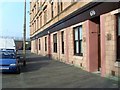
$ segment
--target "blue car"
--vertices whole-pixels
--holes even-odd
[[[14,72],[19,74],[20,72],[20,67],[18,61],[19,61],[16,56],[16,54],[14,50],[0,50],[0,71],[4,73],[5,72]]]

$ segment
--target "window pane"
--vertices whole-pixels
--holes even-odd
[[[78,28],[76,28],[75,31],[75,40],[78,40]]]
[[[57,34],[55,34],[53,35],[53,39],[54,47],[53,45],[54,50],[52,51],[57,52]]]
[[[53,42],[56,43],[57,43],[57,34],[54,34],[53,37]]]
[[[83,53],[82,41],[81,39],[80,44],[80,51],[81,49],[80,53]]]
[[[64,31],[62,31],[61,34],[61,39],[63,43],[64,41]]]
[[[76,53],[79,53],[79,46],[78,41],[74,42],[76,43]]]
[[[118,34],[120,37],[120,15],[118,18]]]
[[[79,39],[82,40],[82,26],[80,26],[79,29]]]
[[[39,41],[39,51],[41,49],[40,44],[40,38]]]

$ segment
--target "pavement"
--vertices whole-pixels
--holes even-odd
[[[71,65],[65,64],[61,62],[54,60],[49,59],[49,58],[34,54],[32,54],[29,52],[27,52],[27,57],[26,62],[27,60],[27,64],[25,67],[21,66],[21,73],[19,74],[0,74],[1,77],[2,75],[2,88],[118,88],[118,82],[110,79],[99,76],[99,75],[87,72],[81,69]]]

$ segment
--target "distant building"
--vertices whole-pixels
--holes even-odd
[[[50,56],[50,57],[65,63],[74,65],[83,69],[90,72],[95,72],[99,71],[101,72],[101,76],[120,76],[120,73],[117,72],[120,71],[120,2],[89,2],[93,0],[87,0],[87,2],[74,2],[74,0],[69,0],[69,2],[63,2],[65,0],[58,0],[62,2],[53,2],[53,0],[49,0],[49,2],[42,0],[43,1],[44,2],[40,2],[41,0],[36,0],[36,3],[31,0],[30,5],[30,26],[31,48],[31,52],[39,54],[46,56]]]
[[[15,40],[16,48],[18,50],[23,50],[23,41],[21,40]],[[26,50],[31,50],[31,42],[30,41],[26,41]]]

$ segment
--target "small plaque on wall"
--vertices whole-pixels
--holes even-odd
[[[86,42],[86,37],[83,37],[83,42]]]
[[[108,41],[112,40],[112,36],[109,32],[107,35],[107,39]]]

